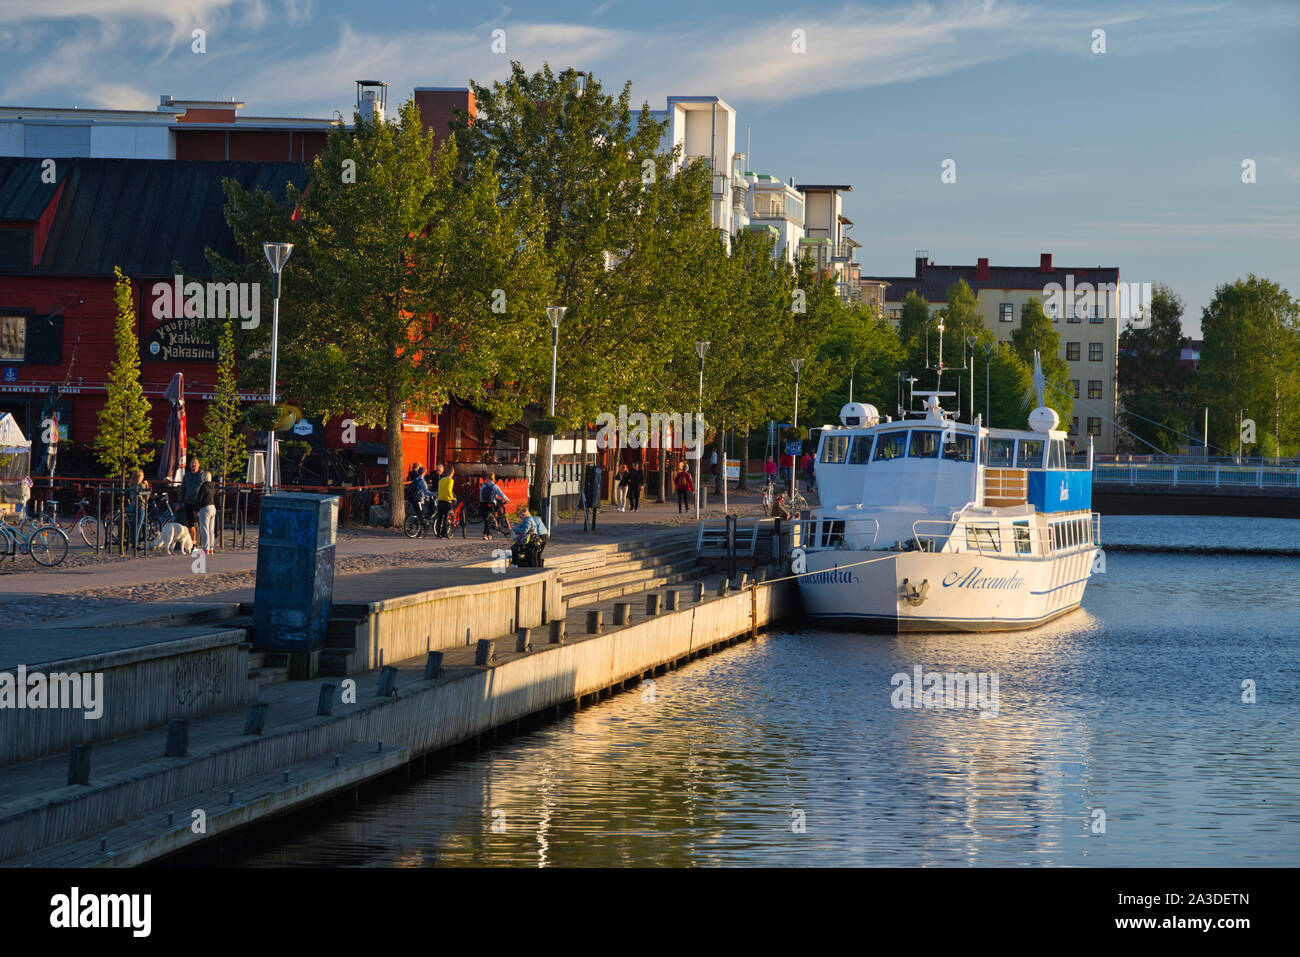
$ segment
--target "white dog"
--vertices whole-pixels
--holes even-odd
[[[171,554],[173,546],[179,546],[180,553],[187,556],[194,550],[194,544],[189,532],[188,528],[176,522],[169,522],[163,526],[159,535],[151,544],[151,549],[165,548],[167,554]]]

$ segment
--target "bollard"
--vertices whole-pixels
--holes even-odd
[[[518,629],[515,649],[517,653],[522,653],[531,651],[530,628],[524,628]]]
[[[69,768],[67,781],[67,785],[88,785],[90,773],[90,756],[91,750],[90,745],[73,745],[70,750]]]
[[[625,626],[630,624],[631,616],[631,602],[617,602],[614,608],[614,624],[617,626]]]
[[[703,600],[704,595],[705,585],[703,581],[697,581],[694,586],[694,601],[698,603]]]
[[[565,625],[565,620],[561,618],[553,620],[549,622],[550,632],[550,644],[564,644],[566,640]]]
[[[190,723],[189,719],[172,719],[168,724],[167,737],[165,749],[165,756],[172,757],[184,757],[188,751]]]
[[[435,680],[444,676],[443,661],[443,652],[439,651],[430,651],[427,656],[424,677],[425,680]]]
[[[476,645],[475,660],[475,665],[482,666],[490,666],[496,664],[495,645],[494,641],[487,639],[479,639]]]
[[[587,612],[587,625],[586,630],[588,634],[602,634],[603,612],[596,610]]]
[[[724,576],[719,582],[716,591],[717,597],[723,597],[728,594],[729,586],[729,582]]]
[[[658,616],[661,602],[661,596],[656,593],[646,594],[646,613],[647,617]]]
[[[680,592],[675,589],[668,591],[665,595],[664,607],[666,611],[677,611],[679,607],[679,600]]]
[[[249,706],[247,714],[243,735],[262,735],[269,707],[269,703],[256,703]]]
[[[318,699],[317,716],[330,716],[332,712],[333,701],[333,697],[336,686],[332,684],[325,684],[321,686]]]
[[[377,697],[392,697],[396,695],[396,691],[395,682],[397,674],[397,669],[392,666],[385,666],[381,669],[381,673],[376,693]]]

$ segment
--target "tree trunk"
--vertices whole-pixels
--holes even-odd
[[[389,489],[390,493],[390,527],[402,528],[405,520],[404,474],[402,439],[402,403],[398,402],[394,396],[390,394],[388,400],[387,428]]]
[[[747,424],[740,433],[741,439],[740,443],[739,462],[738,492],[748,490],[747,475],[748,468],[750,428]]]
[[[534,460],[534,466],[533,481],[530,493],[531,502],[530,507],[534,514],[541,515],[546,493],[546,466],[549,452],[553,438],[551,435],[537,435],[537,448]]]

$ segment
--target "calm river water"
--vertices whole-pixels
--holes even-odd
[[[653,694],[632,690],[379,797],[344,816],[287,830],[281,842],[249,854],[238,864],[260,866],[959,865],[1296,865],[1300,856],[1300,558],[1116,553],[1087,589],[1084,611],[1035,631],[992,635],[867,636],[799,630],[769,634],[657,678]],[[1103,519],[1104,542],[1298,547],[1300,522],[1254,519],[1111,517]],[[998,675],[998,714],[981,718],[979,710],[894,708],[891,678],[919,666],[926,672],[983,672]],[[1256,703],[1242,702],[1246,680],[1254,682]]]

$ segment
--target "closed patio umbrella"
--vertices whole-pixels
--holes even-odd
[[[163,447],[160,457],[157,478],[176,485],[180,482],[187,460],[187,440],[183,374],[178,372],[173,377],[164,394],[171,406]]]

